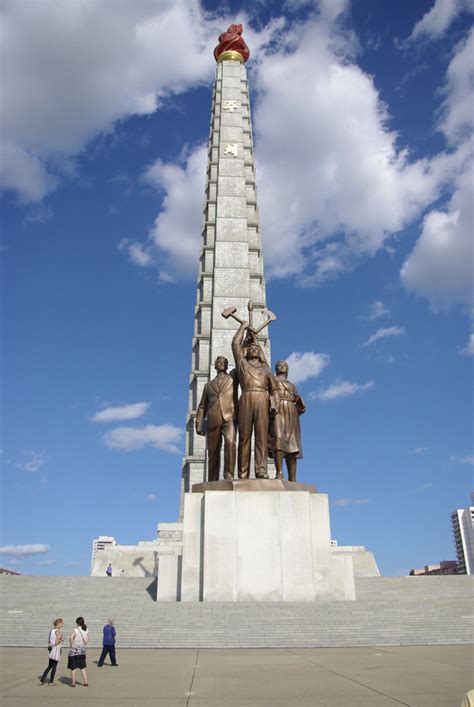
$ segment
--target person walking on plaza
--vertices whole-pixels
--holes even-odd
[[[109,563],[106,569],[106,573],[107,577],[112,577],[112,566],[110,562]]]
[[[89,639],[88,631],[83,617],[76,618],[76,628],[74,628],[69,638],[70,648],[67,667],[71,672],[71,687],[76,687],[76,681],[75,674],[76,668],[80,670],[83,680],[84,687],[88,687],[86,667],[86,649]]]
[[[98,663],[98,667],[102,667],[104,661],[108,654],[110,655],[111,666],[117,666],[115,650],[116,631],[114,625],[114,621],[109,618],[107,623],[103,629],[103,648]]]
[[[61,630],[64,621],[60,618],[58,618],[53,621],[53,629],[51,629],[48,640],[49,662],[40,680],[41,685],[45,684],[46,678],[49,672],[51,671],[49,682],[49,686],[55,686],[54,680],[57,667],[60,659],[62,644],[64,639]]]

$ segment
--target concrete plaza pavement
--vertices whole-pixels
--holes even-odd
[[[0,648],[0,704],[4,707],[24,707],[28,705],[92,707],[380,707],[403,705],[414,707],[459,707],[464,694],[474,687],[473,663],[474,645],[439,645],[432,646],[283,649],[123,649],[117,648],[118,667],[97,667],[98,650],[88,649],[88,688],[83,687],[79,670],[76,689],[71,689],[65,650],[56,675],[57,687],[39,686],[39,677],[48,661],[48,650],[35,648]]]

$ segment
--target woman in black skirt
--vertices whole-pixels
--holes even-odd
[[[70,643],[70,650],[68,656],[68,662],[67,666],[71,673],[71,687],[76,687],[75,670],[80,669],[84,686],[88,687],[86,668],[86,648],[89,638],[87,627],[82,616],[76,619],[76,627],[71,634],[69,639]]]

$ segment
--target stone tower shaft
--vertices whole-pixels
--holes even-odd
[[[206,438],[197,435],[194,427],[196,411],[205,383],[214,375],[213,362],[218,355],[227,356],[230,371],[234,365],[230,343],[238,325],[233,319],[224,319],[221,313],[227,307],[236,305],[238,316],[247,320],[249,299],[254,305],[254,326],[258,327],[265,319],[263,309],[266,305],[264,272],[258,210],[249,95],[245,65],[238,60],[225,59],[217,63],[213,94],[207,170],[204,215],[197,287],[186,434],[186,448],[183,466],[180,517],[183,511],[184,493],[190,491],[192,484],[206,481]],[[267,328],[258,339],[270,363],[270,351]]]

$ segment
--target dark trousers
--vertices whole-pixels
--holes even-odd
[[[104,645],[102,651],[101,655],[98,662],[98,666],[102,666],[108,653],[110,656],[110,660],[112,665],[116,665],[115,645]]]
[[[59,662],[50,658],[48,666],[45,670],[42,676],[40,681],[41,683],[45,682],[47,676],[50,670],[51,671],[50,682],[51,683],[53,683],[58,663]]]

